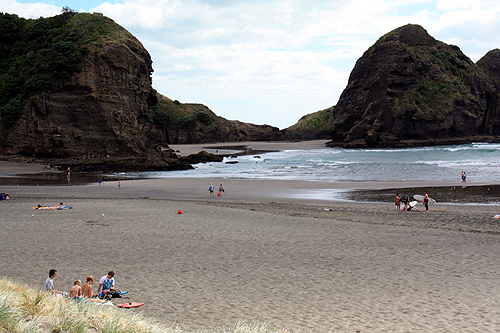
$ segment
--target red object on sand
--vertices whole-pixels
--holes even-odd
[[[132,302],[129,303],[117,304],[117,307],[124,308],[132,308],[139,307],[144,305],[144,303]]]
[[[178,210],[178,214],[183,214],[182,210]]]

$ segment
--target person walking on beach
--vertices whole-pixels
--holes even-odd
[[[58,291],[54,288],[54,284],[53,280],[56,276],[57,274],[57,270],[55,269],[50,269],[49,273],[49,277],[45,280],[44,286],[45,290],[51,292],[55,294],[61,294],[64,292]]]
[[[462,182],[466,182],[466,172],[464,171],[462,171]]]
[[[427,192],[425,190],[424,200],[423,198],[424,205],[426,209],[427,212],[428,210],[428,206],[429,196]]]
[[[98,180],[99,188],[102,187],[102,183],[101,179]]]
[[[397,210],[398,211],[402,210],[401,209],[401,206],[400,201],[401,199],[398,192],[396,195],[395,202],[395,203]]]
[[[209,188],[209,192],[210,196],[214,196],[214,187],[212,183],[210,183]]]
[[[114,289],[115,284],[114,275],[115,275],[114,271],[109,271],[107,275],[103,276],[99,281],[99,285],[98,290],[97,292],[99,296],[103,296],[105,291],[109,291]]]
[[[225,191],[222,184],[220,184],[218,191],[218,196],[222,196],[222,193],[225,192]]]

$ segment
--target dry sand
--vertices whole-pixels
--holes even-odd
[[[227,191],[223,197],[208,197],[208,180],[123,180],[119,190],[116,182],[106,182],[102,188],[95,184],[84,186],[3,186],[0,191],[10,193],[13,199],[0,202],[0,260],[1,274],[32,284],[41,284],[50,268],[58,269],[55,287],[68,291],[74,281],[92,273],[97,280],[110,269],[115,270],[118,289],[129,290],[130,300],[147,303],[137,310],[168,325],[176,324],[188,331],[216,329],[239,321],[268,323],[271,327],[316,332],[500,332],[500,320],[498,276],[500,269],[500,225],[492,216],[500,213],[499,206],[434,204],[429,212],[396,212],[393,203],[372,204],[299,199],[291,194],[302,191],[355,186],[359,188],[408,187],[408,184],[326,184],[306,182],[224,180]],[[29,209],[38,204],[56,205],[61,201],[74,208],[62,211],[41,211]],[[213,179],[215,186],[223,180]],[[177,214],[179,209],[188,214]]]

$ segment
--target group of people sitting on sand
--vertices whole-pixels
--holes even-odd
[[[9,200],[10,198],[9,194],[5,193],[0,193],[0,200]]]
[[[114,271],[110,271],[99,280],[99,285],[96,293],[94,294],[92,285],[94,282],[94,278],[90,275],[86,277],[86,283],[82,286],[81,280],[76,280],[71,288],[70,287],[69,293],[56,290],[53,281],[57,274],[57,270],[52,268],[49,272],[49,277],[45,280],[44,287],[45,290],[54,294],[58,294],[68,296],[72,299],[77,300],[89,300],[95,302],[105,302],[99,297],[104,297],[105,294],[115,289]]]

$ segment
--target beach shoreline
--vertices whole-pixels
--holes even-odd
[[[0,265],[4,276],[39,287],[51,268],[58,269],[55,288],[67,291],[75,280],[91,275],[97,280],[111,269],[116,272],[117,288],[128,291],[129,300],[145,303],[138,311],[168,326],[177,326],[185,332],[211,332],[234,325],[239,321],[268,324],[271,329],[308,332],[364,332],[411,331],[500,332],[497,283],[500,264],[496,254],[500,251],[500,220],[491,218],[500,212],[500,205],[470,205],[437,202],[427,213],[421,203],[416,211],[406,212],[396,211],[393,198],[397,191],[419,191],[436,188],[464,188],[461,182],[326,182],[277,180],[165,178],[161,179],[117,180],[104,181],[100,187],[96,181],[83,185],[1,185],[0,191],[9,193],[12,199],[0,201]],[[355,193],[355,197],[348,201],[317,195],[338,192]],[[56,206],[61,202],[73,208],[65,210],[33,210],[38,205]],[[226,190],[221,196],[210,196],[208,189],[210,182],[217,188],[221,182]],[[363,191],[382,197],[378,202],[362,202],[359,197]],[[467,183],[466,189],[483,185]]]

